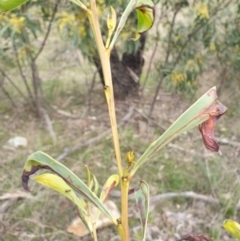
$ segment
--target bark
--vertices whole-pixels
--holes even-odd
[[[142,56],[146,40],[146,35],[142,34],[140,38],[140,46],[137,51],[137,52],[133,54],[129,53],[124,53],[122,59],[119,58],[116,47],[114,48],[111,54],[111,64],[113,83],[114,91],[114,95],[116,99],[124,99],[129,96],[138,96],[139,86],[140,86],[139,81],[143,66],[144,60]],[[95,66],[99,69],[99,74],[102,82],[104,86],[104,83],[102,69],[101,70],[99,59],[94,59]]]

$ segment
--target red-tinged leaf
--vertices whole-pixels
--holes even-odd
[[[114,188],[115,187],[118,185],[119,181],[119,175],[115,174],[114,174],[110,176],[107,180],[103,187],[102,191],[100,195],[100,200],[104,203],[107,199],[110,193]]]
[[[22,185],[27,191],[31,191],[28,186],[29,176],[35,173],[40,169],[46,169],[51,171],[56,174],[61,178],[62,178],[65,183],[70,186],[72,190],[82,195],[84,199],[85,199],[93,204],[101,211],[117,226],[118,224],[116,220],[109,212],[105,207],[102,202],[92,190],[79,178],[70,170],[65,166],[48,155],[40,151],[38,151],[29,156],[24,166],[24,170],[22,176]],[[46,177],[44,180],[49,184],[47,185],[56,191],[56,182],[53,180],[57,180],[51,178],[46,181]],[[65,191],[69,192],[70,189]]]
[[[211,106],[202,113],[203,115],[207,114],[211,117],[210,118],[198,126],[201,133],[203,140],[203,142],[206,148],[212,151],[221,153],[219,149],[219,146],[217,142],[214,134],[214,130],[217,120],[224,114],[227,109],[225,106],[218,101],[215,101]]]
[[[203,234],[197,233],[193,233],[191,234],[187,234],[181,237],[178,241],[214,241],[214,240],[207,236]]]
[[[29,192],[31,192],[31,191],[28,186],[29,176],[37,172],[40,168],[40,166],[32,166],[30,171],[28,171],[24,170],[22,176],[22,185],[25,190]]]

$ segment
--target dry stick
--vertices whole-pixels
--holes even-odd
[[[3,84],[4,86],[4,80],[6,79],[3,78],[0,84],[0,87],[5,95],[6,95],[8,99],[10,99],[11,102],[14,107],[17,108],[17,106],[13,100],[10,95],[4,87]]]
[[[10,101],[12,103],[13,107],[17,108],[17,106],[13,99],[12,99],[10,95],[1,83],[1,88],[3,92]]]
[[[166,64],[168,63],[171,50],[171,46],[172,36],[174,26],[176,18],[177,15],[181,8],[182,7],[178,7],[174,13],[173,17],[171,22],[169,35],[168,40],[168,45],[165,59],[164,63]],[[158,82],[157,89],[156,89],[154,97],[150,108],[149,117],[151,116],[156,100],[160,89],[164,78],[167,75],[163,74],[162,73],[160,81]]]
[[[217,7],[210,18],[207,22],[208,23],[201,24],[194,29],[188,36],[187,40],[186,40],[178,54],[176,59],[173,65],[172,71],[174,69],[180,60],[183,53],[183,52],[187,46],[187,45],[198,31],[203,27],[207,25],[209,22],[219,11],[224,9],[233,1],[231,0],[224,5],[222,9],[221,8],[221,6]],[[153,102],[152,102],[150,110],[149,115],[150,116],[153,110],[158,94],[163,81],[166,76],[167,75],[162,75],[162,77],[158,84],[154,97]],[[170,52],[169,53],[170,55]]]
[[[56,143],[57,137],[56,139],[56,134],[53,128],[52,122],[46,110],[42,108],[41,111],[43,114],[44,119],[46,124],[46,129],[47,129],[49,133],[52,138],[54,144]]]
[[[65,158],[73,153],[78,150],[84,147],[86,147],[95,143],[108,134],[112,133],[111,132],[111,129],[110,129],[106,131],[101,133],[101,134],[86,141],[87,142],[80,143],[76,145],[72,148],[64,152],[56,158],[56,160],[61,161]],[[134,112],[134,106],[130,107],[128,113],[123,117],[118,125],[118,127],[122,126],[123,125],[130,119]]]
[[[14,87],[17,91],[25,100],[26,101],[28,101],[27,97],[23,94],[23,93],[14,82],[0,67],[0,71],[5,78],[6,76],[6,78]]]
[[[51,30],[52,23],[55,17],[55,15],[57,11],[58,5],[60,1],[61,0],[59,0],[55,3],[54,7],[51,17],[51,18],[48,25],[46,34],[40,48],[37,53],[33,58],[34,63],[39,56],[43,49],[45,45]]]
[[[151,205],[155,205],[160,201],[166,199],[178,197],[182,197],[195,199],[206,202],[214,204],[219,204],[220,202],[219,200],[211,196],[208,196],[196,193],[192,191],[187,191],[185,192],[178,192],[180,193],[174,192],[166,193],[162,194],[158,194],[150,197],[150,203]],[[114,190],[109,194],[113,197],[118,197],[121,195],[120,191]],[[136,198],[130,194],[129,199],[133,200]]]
[[[19,71],[24,83],[28,93],[28,95],[31,100],[31,106],[34,103],[34,99],[32,93],[28,84],[28,82],[26,76],[24,75],[22,67],[20,63],[18,52],[16,46],[16,45],[14,37],[12,41],[14,53],[16,58],[17,64]],[[32,107],[34,107],[33,105]]]
[[[40,82],[41,82],[40,78],[39,77],[38,70],[36,65],[36,61],[43,49],[49,36],[52,24],[53,21],[58,7],[59,1],[59,0],[55,3],[55,4],[47,29],[44,39],[36,55],[33,58],[31,51],[28,52],[29,56],[31,60],[31,65],[30,63],[31,68],[33,84],[35,101],[37,114],[40,116],[41,114],[41,109],[40,111],[41,106],[41,102],[40,104],[41,99],[39,98],[43,97],[43,93]],[[39,90],[40,92],[40,97],[39,94]]]

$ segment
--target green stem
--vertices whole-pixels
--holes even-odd
[[[105,82],[105,94],[107,101],[110,119],[113,137],[114,146],[115,150],[119,175],[121,178],[123,173],[122,166],[120,147],[118,135],[117,123],[116,119],[115,106],[113,90],[112,77],[111,73],[110,60],[110,51],[105,48],[103,42],[100,29],[97,13],[96,5],[95,0],[91,0],[90,2],[91,6],[91,11],[88,11],[88,16],[94,35],[99,55]]]
[[[123,169],[122,165],[120,147],[118,133],[116,117],[114,96],[113,89],[111,70],[110,63],[110,50],[105,48],[103,42],[99,24],[97,13],[96,3],[95,0],[90,0],[90,8],[87,12],[88,16],[94,35],[99,55],[105,82],[105,87],[104,91],[108,106],[110,120],[113,138],[113,140],[118,169],[119,174],[121,182],[121,224],[122,228],[119,229],[121,237],[123,241],[129,241],[128,213],[128,195],[129,181],[123,178]]]
[[[128,216],[128,199],[129,183],[128,178],[124,177],[123,178],[121,182],[121,215],[121,219],[124,235],[124,241],[128,241],[130,240],[129,233]]]
[[[92,224],[93,230],[93,237],[94,241],[98,241],[96,229],[96,222],[95,220]]]

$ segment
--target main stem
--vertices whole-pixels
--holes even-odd
[[[128,179],[123,177],[123,169],[122,165],[120,148],[115,109],[115,105],[113,88],[111,71],[110,60],[110,50],[105,48],[103,42],[99,24],[97,13],[96,3],[95,0],[90,0],[90,8],[87,12],[88,16],[94,35],[99,55],[103,73],[105,86],[105,96],[107,101],[109,114],[111,125],[114,146],[117,163],[120,180],[121,190],[122,195],[121,196],[121,223],[123,231],[122,237],[123,241],[129,241],[128,213],[128,188],[129,184]]]

